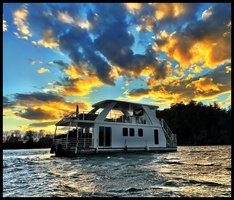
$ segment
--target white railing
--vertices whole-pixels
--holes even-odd
[[[82,120],[89,120],[94,121],[99,114],[100,113],[91,113],[88,111],[84,111],[80,113],[79,112],[78,117],[76,112],[72,112],[72,113],[63,117],[59,122],[71,120],[75,119]]]
[[[78,138],[78,141],[77,138],[60,138],[58,139],[54,139],[54,143],[56,146],[60,144],[62,145],[63,149],[74,149],[78,148],[82,149],[85,148],[89,148],[93,146],[93,139],[91,138]]]
[[[121,115],[119,116],[116,117],[116,116],[112,118],[106,118],[105,121],[110,122],[125,123],[140,124],[146,124],[146,119],[144,117],[128,116]]]
[[[164,132],[166,136],[167,142],[167,146],[173,147],[177,146],[177,139],[176,134],[173,133],[163,118],[160,118],[160,122],[163,128]]]

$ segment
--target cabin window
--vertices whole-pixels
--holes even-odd
[[[143,137],[143,129],[138,129],[138,135],[139,137]]]
[[[130,136],[134,136],[134,128],[130,128]]]
[[[123,136],[128,136],[128,128],[123,128]]]
[[[159,144],[158,133],[158,129],[155,129],[154,132],[154,138],[155,144]]]

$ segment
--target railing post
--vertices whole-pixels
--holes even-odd
[[[54,134],[53,143],[55,142],[56,133],[57,129],[57,126],[56,126]]]
[[[70,120],[69,129],[67,134],[66,143],[66,149],[68,146],[68,139],[71,125],[71,121]]]

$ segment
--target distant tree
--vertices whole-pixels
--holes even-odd
[[[161,111],[157,111],[157,116],[165,119],[172,131],[177,134],[177,140],[179,145],[188,145],[219,144],[230,144],[231,138],[231,113],[230,109],[226,111],[220,108],[216,102],[208,105],[204,105],[200,102],[192,100],[186,105],[181,102],[181,103],[172,104],[169,109],[165,109]]]

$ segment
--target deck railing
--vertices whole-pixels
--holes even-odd
[[[75,112],[71,113],[70,115],[64,116],[62,120],[74,119],[83,120],[95,120],[96,118],[99,114],[100,113],[91,113],[87,111],[84,111],[82,112],[77,115],[77,113]]]
[[[91,148],[93,145],[93,139],[91,138],[67,138],[69,139],[65,138],[61,138],[57,139],[54,139],[54,142],[55,146],[56,146],[60,144],[62,145],[63,149],[76,149],[76,148],[80,149]]]
[[[170,128],[167,124],[163,118],[161,118],[159,119],[164,131],[164,132],[166,136],[167,142],[167,146],[172,147],[178,146],[177,145],[177,139],[176,134],[173,133]]]

